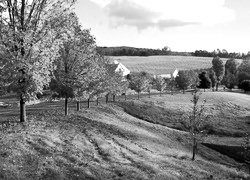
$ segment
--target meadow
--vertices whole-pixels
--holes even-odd
[[[212,57],[205,57],[183,56],[150,56],[146,57],[132,56],[110,56],[111,61],[112,60],[116,60],[124,65],[132,72],[146,71],[146,72],[157,75],[162,74],[167,74],[172,71],[176,69],[180,70],[201,69],[211,68],[212,66]],[[222,59],[225,63],[227,59]],[[236,60],[239,62],[242,60]]]
[[[187,130],[183,128],[179,121],[181,113],[189,111],[191,107],[191,93],[166,94],[162,96],[154,95],[149,98],[143,95],[141,100],[137,100],[136,96],[132,96],[126,101],[122,98],[118,98],[116,103],[105,104],[102,100],[99,106],[92,104],[90,109],[83,107],[80,111],[76,111],[76,103],[70,102],[70,116],[64,116],[63,101],[47,102],[35,105],[27,106],[28,118],[27,123],[18,123],[18,114],[11,113],[18,108],[10,107],[0,109],[1,117],[6,115],[11,122],[6,121],[1,123],[0,130],[0,179],[75,179],[151,179],[157,180],[168,179],[175,180],[198,179],[232,179],[245,180],[249,178],[242,154],[234,152],[240,152],[244,134],[249,128],[250,109],[248,105],[250,98],[248,94],[225,92],[204,92],[201,97],[208,100],[206,107],[207,111],[211,116],[211,132],[198,147],[198,153],[196,161],[191,161],[192,149]]]

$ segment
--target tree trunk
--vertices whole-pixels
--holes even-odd
[[[160,97],[161,95],[161,90],[160,92]]]
[[[65,116],[69,115],[68,114],[68,98],[66,96],[65,101]]]
[[[115,95],[113,95],[113,102],[115,102]]]
[[[196,152],[197,148],[197,143],[195,138],[193,138],[193,152],[192,161],[196,160],[195,159]]]
[[[99,104],[99,100],[98,96],[96,102],[98,107]]]
[[[80,111],[80,101],[77,101],[77,111]]]
[[[25,102],[23,98],[21,98],[20,101],[20,122],[25,122],[26,120],[26,106]]]
[[[138,91],[138,101],[140,98],[140,93]]]
[[[87,107],[90,108],[90,98],[88,98],[88,102],[86,103],[88,103]]]
[[[218,91],[218,89],[219,83],[216,83],[216,91]]]
[[[185,91],[183,88],[183,93],[184,95]]]
[[[106,105],[108,102],[108,93],[106,96]]]
[[[204,87],[204,91],[205,93],[205,89]]]

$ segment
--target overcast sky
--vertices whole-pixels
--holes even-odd
[[[218,48],[225,49],[229,52],[242,52],[247,53],[250,49],[250,0],[79,0],[76,5],[75,10],[78,15],[83,28],[90,29],[93,36],[96,36],[97,46],[128,46],[144,48],[162,48],[167,45],[174,51],[188,51],[203,50],[212,51]]]

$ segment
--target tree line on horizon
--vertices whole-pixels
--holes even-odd
[[[249,52],[245,54],[245,53],[228,52],[227,50],[223,49],[222,50],[218,49],[211,52],[209,52],[205,50],[197,50],[193,52],[183,52],[171,51],[171,49],[167,46],[166,46],[161,49],[140,48],[122,46],[120,47],[103,47],[99,46],[98,48],[97,46],[97,51],[101,54],[105,56],[155,56],[159,55],[176,56],[187,56],[206,57],[215,57],[217,56],[221,58],[228,58],[245,59],[249,59],[250,57],[250,50]]]

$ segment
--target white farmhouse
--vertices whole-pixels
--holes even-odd
[[[177,69],[168,69],[167,71],[166,69],[166,74],[162,74],[154,75],[154,77],[155,79],[157,75],[158,76],[165,78],[176,78],[176,77],[178,74],[179,70]]]
[[[121,71],[123,75],[124,76],[128,76],[126,75],[130,74],[130,70],[129,70],[122,64],[115,60],[113,63],[112,65],[111,63],[112,69],[114,69],[115,72],[117,72]]]

